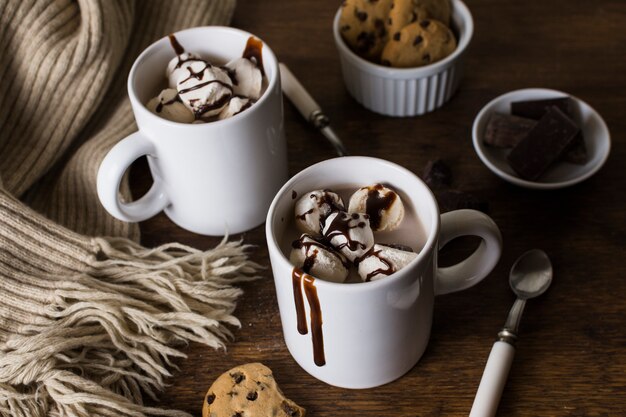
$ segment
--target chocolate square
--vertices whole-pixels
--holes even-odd
[[[507,157],[509,164],[522,178],[533,181],[538,179],[549,167],[553,163],[558,160],[565,151],[572,145],[575,138],[580,132],[579,127],[556,106],[551,106],[539,121],[536,126],[529,131],[526,137],[515,146]]]
[[[572,100],[568,96],[559,98],[513,102],[511,104],[511,113],[516,116],[537,120],[541,119],[550,107],[555,106],[559,108],[564,114],[570,118],[572,118],[573,114]]]

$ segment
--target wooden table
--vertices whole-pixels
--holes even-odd
[[[456,187],[489,200],[491,216],[501,228],[505,247],[500,263],[489,277],[470,290],[437,298],[430,344],[420,362],[402,379],[374,390],[347,390],[329,386],[308,375],[291,358],[283,342],[271,271],[266,269],[262,280],[246,285],[237,313],[243,325],[225,353],[193,344],[162,397],[162,406],[183,409],[199,417],[204,393],[217,376],[234,365],[260,360],[272,368],[285,394],[307,409],[310,416],[464,416],[469,412],[490,348],[514,298],[508,286],[508,270],[519,254],[533,247],[543,248],[551,257],[554,268],[554,284],[544,296],[529,303],[521,327],[521,339],[498,412],[502,416],[626,416],[626,281],[624,263],[626,259],[626,181],[624,135],[626,128],[626,2],[619,0],[548,0],[528,2],[513,0],[467,0],[477,27],[466,62],[466,76],[456,96],[444,108],[422,117],[395,119],[371,113],[354,101],[344,88],[330,25],[340,0],[294,0],[278,2],[240,0],[232,25],[260,35],[300,79],[332,118],[334,127],[352,153],[386,158],[419,174],[428,160],[442,157],[452,168]],[[484,104],[501,93],[524,87],[547,87],[565,91],[584,99],[604,116],[613,136],[613,151],[604,169],[584,183],[562,190],[544,192],[519,188],[502,181],[484,167],[474,152],[471,141],[472,120]],[[292,175],[313,163],[335,156],[321,135],[309,127],[289,103],[285,104],[285,119],[289,151],[289,170]],[[202,248],[212,248],[220,239],[198,236],[180,229],[162,215],[142,224],[143,243],[150,246],[174,240]],[[263,226],[242,235],[245,241],[259,246],[252,256],[256,261],[269,266]]]

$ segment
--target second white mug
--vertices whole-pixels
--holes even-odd
[[[500,257],[502,245],[499,229],[487,215],[473,210],[461,210],[440,214],[433,194],[419,178],[401,166],[380,159],[365,157],[343,157],[320,162],[298,173],[285,184],[276,196],[269,210],[266,225],[266,233],[285,342],[291,354],[300,366],[313,376],[329,384],[347,388],[370,388],[395,380],[411,369],[421,357],[429,340],[435,296],[465,289],[479,282],[493,269]],[[290,242],[298,237],[292,227],[296,198],[318,189],[341,189],[349,186],[352,190],[376,183],[386,184],[399,193],[407,211],[411,211],[420,220],[403,231],[411,242],[393,242],[421,248],[417,257],[402,269],[381,280],[357,283],[338,283],[321,280],[303,273],[289,262]],[[458,264],[445,268],[437,268],[437,251],[450,240],[463,235],[474,235],[482,238],[482,243],[471,256]]]
[[[245,231],[260,225],[264,220],[273,196],[287,178],[287,163],[280,78],[277,59],[267,44],[262,46],[262,61],[268,81],[267,89],[258,101],[248,109],[228,119],[202,124],[188,124],[169,121],[150,112],[144,104],[158,94],[164,82],[166,65],[176,55],[167,37],[149,46],[136,60],[129,74],[128,92],[139,131],[120,141],[109,153],[101,164],[98,175],[98,195],[106,210],[118,219],[135,222],[144,220],[164,211],[173,222],[192,232],[215,236]],[[212,26],[187,29],[175,34],[176,39],[188,51],[216,62],[225,63],[241,55],[251,34],[234,28]],[[133,161],[143,155],[147,156],[154,183],[146,195],[134,202],[122,202],[119,197],[119,186],[124,174]]]

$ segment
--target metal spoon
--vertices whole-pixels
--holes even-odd
[[[495,416],[503,389],[506,382],[515,351],[515,346],[520,320],[527,300],[543,294],[551,284],[553,272],[551,263],[546,253],[538,249],[533,249],[520,256],[511,268],[509,280],[510,285],[517,298],[510,311],[504,327],[498,334],[498,339],[494,344],[490,354],[470,413],[470,417],[491,417]]]

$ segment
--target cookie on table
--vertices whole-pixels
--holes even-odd
[[[387,29],[385,23],[388,18],[389,13],[393,0],[345,0],[342,5],[339,27],[341,35],[345,41],[355,53],[369,60],[378,61],[383,48],[387,41],[388,37]]]
[[[433,19],[426,19],[406,26],[399,32],[392,34],[390,39],[384,48],[381,58],[381,64],[389,66],[403,68],[424,66],[438,61],[450,55],[456,48],[456,40],[451,30],[445,24]]]
[[[236,367],[222,374],[212,385],[205,396],[202,413],[202,417],[305,417],[305,409],[299,406],[292,401],[284,397],[276,382],[270,369],[260,363],[251,363]]]

